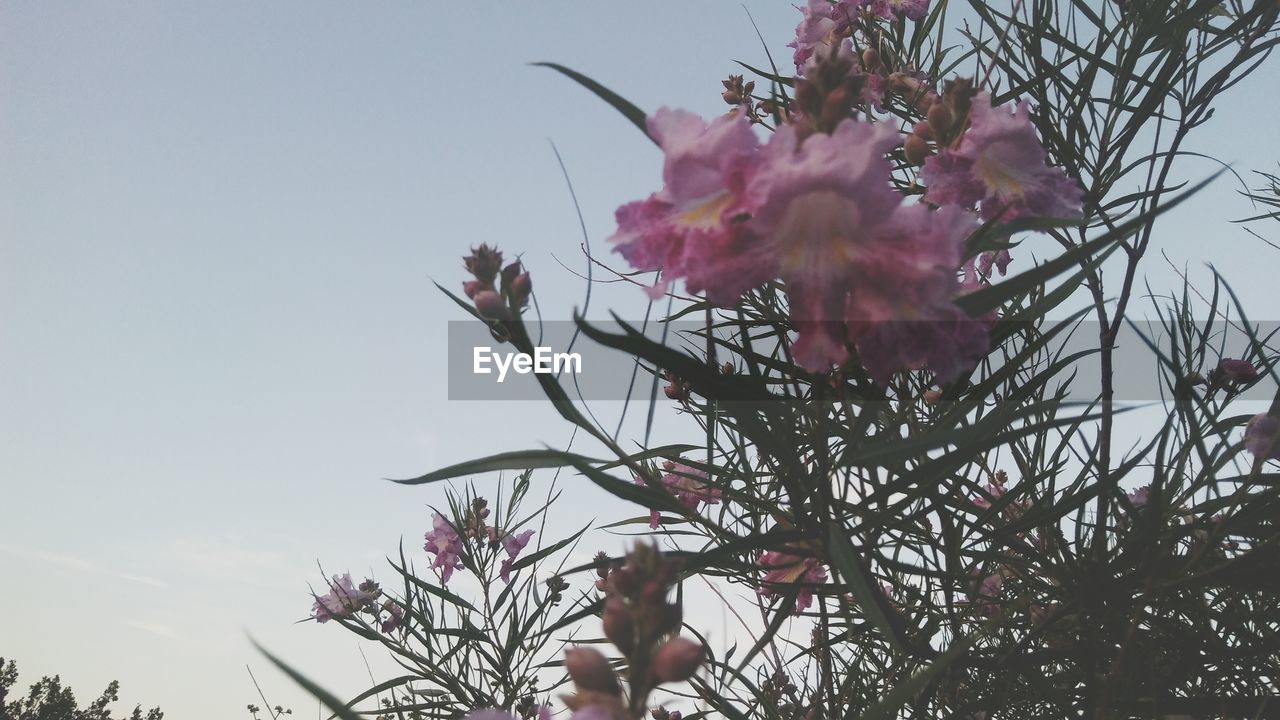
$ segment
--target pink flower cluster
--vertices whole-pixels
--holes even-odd
[[[970,594],[970,600],[975,611],[980,615],[987,618],[995,618],[1000,616],[1001,612],[1000,596],[1003,588],[1003,575],[999,569],[988,575],[982,575],[976,568],[971,572],[976,584]]]
[[[1144,507],[1149,502],[1150,489],[1150,485],[1144,485],[1131,492],[1126,495],[1126,499],[1131,506],[1136,509]]]
[[[403,610],[397,602],[389,598],[379,605],[377,601],[383,594],[379,586],[374,580],[366,579],[359,586],[355,586],[349,574],[333,575],[329,587],[329,592],[321,596],[316,596],[312,609],[312,616],[318,623],[324,623],[334,618],[350,617],[360,612],[367,613],[379,621],[381,630],[387,634],[400,627],[403,619]],[[381,617],[383,612],[387,614],[386,618]]]
[[[925,201],[940,206],[978,207],[983,219],[1005,222],[1024,217],[1073,218],[1079,215],[1083,191],[1062,170],[1045,164],[1045,151],[1032,124],[1028,104],[1020,103],[1010,110],[991,107],[988,93],[978,93],[971,101],[968,127],[955,147],[946,147],[925,162],[920,176],[927,187]]]
[[[869,11],[880,18],[889,19],[904,17],[910,20],[919,20],[927,14],[931,0],[808,0],[807,4],[800,8],[803,18],[796,30],[796,39],[787,46],[794,49],[794,59],[797,69],[801,69],[813,55],[824,48],[834,47],[850,35],[853,22],[863,11]]]
[[[441,573],[441,583],[447,583],[455,570],[464,569],[464,565],[461,561],[460,556],[463,550],[462,542],[457,531],[450,522],[438,513],[433,513],[433,529],[426,534],[424,549],[434,556],[432,566]]]
[[[1244,440],[1244,445],[1249,452],[1260,459],[1280,460],[1280,417],[1264,413],[1256,415],[1247,425]]]
[[[333,575],[330,585],[330,591],[324,595],[316,597],[313,607],[313,617],[322,624],[335,617],[347,617],[363,609],[376,599],[380,593],[376,585],[366,580],[358,589],[354,584],[349,574]]]
[[[953,379],[986,349],[986,325],[968,317],[952,301],[962,290],[958,277],[965,239],[977,226],[972,215],[956,207],[932,209],[922,204],[909,204],[889,183],[892,167],[884,155],[901,141],[898,132],[887,126],[846,119],[830,134],[815,134],[802,139],[793,126],[783,125],[762,146],[745,118],[735,113],[707,123],[692,113],[662,108],[649,120],[649,131],[665,151],[664,188],[646,200],[623,205],[617,212],[618,230],[610,240],[630,264],[642,270],[662,269],[666,278],[684,277],[687,288],[722,306],[733,303],[745,292],[775,278],[784,281],[798,337],[792,349],[798,363],[817,372],[847,361],[851,344],[874,379],[884,384],[895,370],[930,368],[943,383]]]
[[[765,598],[774,598],[787,590],[787,586],[798,585],[798,590],[792,610],[795,614],[800,614],[809,608],[813,600],[815,587],[825,583],[827,579],[827,570],[815,557],[801,557],[782,551],[768,551],[761,555],[757,563],[764,572],[757,594]]]
[[[691,511],[696,512],[702,504],[719,504],[721,495],[720,489],[706,482],[707,473],[683,464],[668,460],[663,462],[663,468],[666,472],[661,478],[662,486]],[[650,516],[650,529],[657,529],[661,523],[661,516],[658,510],[652,510]],[[635,480],[637,484],[644,485],[644,480],[638,476]]]
[[[491,548],[501,547],[507,553],[500,565],[499,575],[504,583],[509,583],[514,563],[520,553],[529,543],[535,531],[527,530],[517,533],[504,532],[483,522],[488,513],[483,499],[477,499],[464,522],[465,532],[460,533],[454,524],[438,513],[433,513],[433,529],[426,534],[424,549],[433,555],[432,567],[440,571],[442,584],[448,582],[456,570],[463,570],[465,566],[461,559],[464,548],[463,536],[479,539],[486,536]]]
[[[513,563],[519,554],[528,544],[535,531],[531,530],[525,530],[517,534],[509,534],[501,535],[497,529],[490,526],[487,530],[490,541],[493,545],[501,544],[507,556],[502,562],[500,568],[500,576],[504,583],[509,583]]]

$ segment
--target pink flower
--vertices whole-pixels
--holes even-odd
[[[874,0],[871,4],[873,11],[881,17],[888,19],[903,17],[914,21],[922,19],[929,10],[930,0]]]
[[[777,258],[780,276],[786,282],[790,311],[800,337],[792,348],[798,362],[809,369],[822,370],[846,360],[847,333],[844,324],[849,288],[855,284],[856,262],[872,257],[885,242],[882,234],[902,199],[887,183],[891,169],[883,154],[898,143],[898,133],[889,127],[845,120],[832,135],[815,134],[801,142],[791,125],[777,129],[765,149],[767,169],[756,174],[746,190],[759,206],[753,219],[768,249],[768,255]]]
[[[662,469],[669,471],[660,478],[665,489],[690,510],[696,512],[702,504],[719,504],[721,495],[720,489],[703,481],[708,477],[707,473],[677,462],[665,461]],[[661,525],[661,516],[659,510],[650,510],[650,528],[655,529]],[[636,484],[645,485],[642,478],[636,477]]]
[[[1002,574],[998,571],[982,577],[976,584],[975,590],[969,595],[974,608],[981,615],[988,618],[994,618],[999,616],[1001,612],[999,597],[1001,593],[1003,582]],[[980,574],[975,567],[971,574],[976,579]]]
[[[720,489],[705,482],[708,473],[678,462],[666,461],[662,467],[669,472],[662,477],[663,484],[679,501],[691,510],[696,511],[702,503],[718,505],[721,495]]]
[[[392,600],[388,599],[382,606],[387,613],[387,617],[381,623],[380,628],[383,633],[390,633],[401,627],[403,619],[403,610],[399,604]]]
[[[799,588],[794,605],[791,609],[794,614],[805,612],[812,603],[814,592],[814,586],[824,584],[827,579],[827,570],[816,558],[795,556],[782,551],[768,551],[761,555],[757,563],[765,573],[757,592],[761,597],[770,598],[780,595],[786,589],[782,586],[803,583]]]
[[[772,268],[752,258],[739,256],[748,240],[739,217],[743,215],[740,191],[755,162],[758,140],[745,116],[737,113],[716,118],[709,124],[691,112],[661,108],[648,121],[649,133],[665,152],[664,189],[645,200],[626,204],[616,211],[618,230],[609,240],[631,265],[641,270],[662,270],[665,278],[684,277],[691,293],[705,290],[709,299],[720,304],[730,303],[747,290],[769,280]],[[720,261],[710,269],[704,260],[710,255]],[[706,270],[715,269],[714,277],[707,276]]]
[[[1145,506],[1149,500],[1150,485],[1145,485],[1138,488],[1126,496],[1129,503],[1135,508],[1140,508]]]
[[[953,381],[987,350],[987,321],[970,317],[954,304],[954,298],[963,292],[956,273],[963,244],[972,227],[970,218],[957,208],[943,208],[933,212],[918,204],[898,209],[893,228],[886,228],[885,238],[896,240],[865,261],[857,282],[850,290],[847,312],[849,331],[855,340],[861,362],[876,381],[885,384],[894,371],[932,369],[940,385]]]
[[[529,529],[515,535],[508,535],[503,538],[503,546],[509,558],[514,559],[528,544],[535,530]]]
[[[433,529],[425,535],[426,543],[423,548],[434,556],[432,567],[440,571],[442,584],[448,582],[455,570],[464,569],[464,565],[459,558],[463,548],[458,534],[450,522],[438,513],[433,513]]]
[[[1006,276],[1008,265],[1011,263],[1012,259],[1007,249],[1002,249],[998,251],[987,251],[978,256],[976,269],[984,277],[991,278],[992,271],[993,265],[1001,277]]]
[[[985,510],[990,508],[993,500],[998,500],[1004,493],[1004,488],[994,484],[987,484],[984,488],[987,494],[991,499],[989,500],[985,497],[976,497],[971,500],[972,504],[981,509]]]
[[[1258,372],[1253,364],[1244,360],[1228,358],[1222,358],[1217,369],[1222,378],[1233,383],[1245,383],[1255,381],[1258,377]]]
[[[316,598],[312,608],[313,616],[318,622],[323,623],[335,617],[346,617],[358,611],[367,605],[380,594],[376,584],[366,580],[357,590],[349,574],[333,575],[329,593]]]
[[[645,269],[663,268],[666,279],[684,276],[690,292],[704,291],[709,301],[722,305],[732,303],[743,293],[775,277],[784,280],[797,337],[792,349],[797,362],[810,370],[823,371],[848,360],[847,346],[854,343],[870,375],[883,384],[894,371],[931,369],[942,383],[953,379],[986,349],[986,320],[972,321],[953,302],[964,289],[957,276],[965,240],[976,225],[972,216],[956,207],[932,210],[923,205],[903,205],[903,196],[890,186],[891,165],[884,155],[901,141],[898,132],[886,124],[869,124],[846,118],[831,134],[813,134],[804,139],[790,124],[777,129],[762,150],[742,117],[720,118],[708,125],[689,113],[663,110],[649,120],[650,131],[667,152],[662,192],[618,209],[619,230],[611,240],[634,267]]]
[[[514,562],[519,553],[526,547],[535,531],[528,529],[516,535],[509,534],[502,538],[502,542],[508,557],[502,561],[500,568],[500,576],[504,583],[510,583],[510,574]]]
[[[766,148],[766,163],[746,191],[760,203],[752,222],[779,263],[799,337],[792,350],[798,362],[811,370],[824,370],[847,359],[846,343],[856,342],[863,365],[882,384],[895,370],[932,368],[945,383],[985,347],[985,328],[967,318],[952,302],[961,289],[956,275],[965,240],[974,227],[973,220],[955,208],[932,211],[921,205],[902,206],[902,196],[888,185],[891,168],[884,154],[901,140],[891,127],[845,119],[831,135],[814,134],[800,144],[790,126],[777,130]]]
[[[1022,217],[1076,218],[1081,214],[1082,191],[1060,168],[1045,166],[1045,152],[1032,125],[1028,105],[1022,102],[1010,111],[1001,108],[991,108],[989,94],[980,93],[973,98],[969,117],[970,125],[956,148],[945,148],[926,162],[920,175],[927,186],[925,200],[935,205],[956,205],[968,208],[978,203],[983,219],[1006,221]]]
[[[1265,459],[1280,460],[1280,418],[1266,413],[1256,415],[1247,425],[1244,438],[1244,445],[1249,452],[1258,458]]]
[[[844,6],[849,5],[847,1],[834,6],[827,0],[808,0],[807,6],[799,8],[804,17],[796,28],[795,40],[787,45],[794,49],[793,58],[797,71],[801,71],[816,51],[822,48],[834,47],[840,41],[843,31],[847,31],[849,26],[843,12]]]

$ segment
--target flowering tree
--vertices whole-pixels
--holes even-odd
[[[802,9],[789,63],[724,80],[725,115],[709,119],[669,107],[646,113],[584,75],[553,65],[615,107],[655,143],[665,158],[660,188],[619,208],[611,246],[652,299],[669,297],[668,318],[702,317],[694,353],[657,341],[624,322],[616,332],[577,318],[586,339],[631,355],[677,405],[698,427],[693,444],[625,450],[551,375],[537,380],[561,416],[610,455],[602,460],[559,449],[505,452],[403,482],[422,484],[498,471],[521,472],[498,517],[470,490],[435,516],[425,544],[432,570],[421,577],[401,555],[402,597],[338,576],[312,613],[387,645],[408,671],[345,704],[322,694],[340,714],[381,692],[387,716],[533,718],[563,706],[582,718],[670,718],[662,704],[683,695],[687,711],[728,718],[1257,717],[1276,713],[1280,662],[1276,474],[1270,462],[1280,459],[1280,395],[1257,416],[1233,414],[1233,400],[1258,383],[1276,384],[1275,354],[1222,281],[1152,300],[1158,332],[1146,335],[1163,389],[1164,423],[1138,447],[1118,447],[1117,338],[1132,316],[1139,268],[1155,243],[1160,215],[1198,189],[1176,179],[1188,137],[1209,118],[1219,97],[1260,66],[1280,40],[1275,1],[1016,0],[1009,9],[923,0],[810,0]],[[516,514],[535,470],[568,469],[649,514],[633,521],[667,541],[665,550],[641,543],[627,555],[545,573],[583,535],[578,532],[524,556],[532,528]],[[461,304],[519,351],[533,353],[530,273],[484,244],[468,255]],[[696,576],[753,589],[761,609],[751,648],[719,651],[683,622],[678,588]],[[1067,353],[1061,344],[1088,317],[1097,333],[1092,348]],[[445,585],[464,572],[478,579],[482,603],[463,599]],[[1239,346],[1221,348],[1213,324],[1228,318],[1241,333]],[[1073,378],[1084,367],[1096,368],[1101,385],[1082,389]],[[595,584],[566,594],[573,580],[590,572]],[[1038,264],[1026,245],[1053,250]],[[572,631],[577,648],[559,652]]]

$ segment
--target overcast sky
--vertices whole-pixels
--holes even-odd
[[[252,664],[270,698],[308,714],[315,707],[247,645],[249,634],[344,695],[369,686],[352,635],[305,622],[317,566],[386,578],[384,558],[401,540],[415,553],[444,490],[384,483],[491,452],[567,442],[568,428],[537,403],[448,402],[443,359],[444,323],[464,316],[431,283],[458,288],[467,247],[485,241],[526,256],[544,315],[565,320],[582,299],[581,230],[549,141],[557,145],[575,185],[590,240],[603,244],[617,206],[658,188],[661,156],[627,121],[573,83],[527,62],[552,59],[590,74],[649,111],[667,103],[709,115],[723,112],[719,80],[738,69],[733,60],[767,63],[743,5],[736,1],[469,3],[188,2],[71,3],[46,0],[0,4],[0,573],[10,587],[0,602],[0,654],[18,660],[24,685],[57,672],[87,700],[117,678],[126,703],[160,704],[170,717],[197,720],[246,717],[245,704],[259,701],[243,666]],[[1159,246],[1178,264],[1215,261],[1262,319],[1273,319],[1276,253],[1224,220],[1251,214],[1227,178],[1164,224]],[[1280,145],[1272,129],[1280,108],[1266,78],[1244,84],[1192,144],[1241,170],[1274,169]],[[782,0],[747,1],[775,58],[784,63],[798,13]],[[635,514],[580,484],[559,510],[566,517]],[[633,287],[601,286],[592,307],[638,317],[644,300]],[[1148,268],[1155,287],[1172,288],[1172,274],[1157,259]],[[1189,162],[1180,177],[1203,178],[1214,166]],[[621,543],[596,535],[582,552]]]

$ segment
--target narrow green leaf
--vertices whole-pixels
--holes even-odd
[[[968,650],[973,641],[967,636],[956,641],[936,658],[924,669],[896,687],[887,694],[875,705],[862,714],[858,720],[895,720],[898,716],[898,710],[904,705],[921,694],[937,677],[949,665]]]
[[[314,696],[329,709],[333,711],[335,716],[344,720],[363,720],[357,713],[349,709],[345,703],[270,653],[254,640],[250,638],[251,643],[276,666]]]
[[[591,78],[564,66],[550,62],[534,62],[533,66],[546,67],[560,72],[592,92],[619,112],[644,133],[648,136],[646,113],[624,98]]]
[[[881,606],[882,598],[878,589],[873,589],[869,580],[869,574],[865,569],[855,547],[839,523],[831,523],[828,527],[828,545],[833,567],[842,582],[848,587],[861,611],[867,618],[900,653],[905,649],[898,635]]]
[[[453,465],[410,479],[394,479],[390,481],[402,484],[413,485],[429,483],[465,476],[500,470],[522,470],[546,468],[557,468],[572,465],[565,453],[544,449],[540,450],[511,451]],[[584,462],[598,463],[602,461],[580,458]]]
[[[420,679],[414,675],[404,675],[380,683],[369,689],[361,693],[346,703],[347,709],[353,709],[355,705],[364,700],[374,696],[382,692],[408,683]],[[330,716],[329,720],[339,715],[335,714]]]

